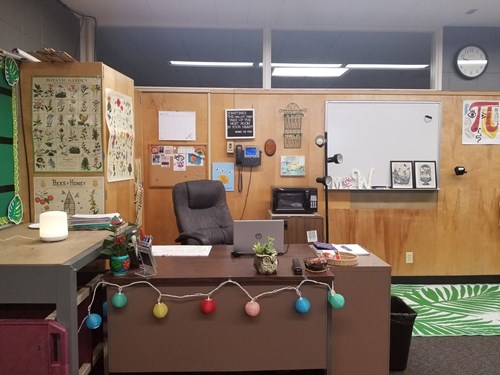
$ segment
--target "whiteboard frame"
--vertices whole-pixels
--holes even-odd
[[[344,162],[340,164],[329,163],[327,167],[328,173],[332,178],[332,184],[327,187],[331,190],[354,190],[391,189],[390,160],[431,160],[436,161],[437,183],[435,190],[439,190],[439,177],[442,105],[441,101],[379,100],[326,100],[325,105],[325,132],[327,136],[329,156],[339,153],[343,155]],[[342,179],[351,180],[351,186],[342,184]],[[353,180],[352,175],[360,178]],[[363,178],[368,184],[362,184]],[[368,183],[371,175],[371,184]]]

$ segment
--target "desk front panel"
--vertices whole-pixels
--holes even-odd
[[[247,371],[293,369],[314,369],[327,368],[327,350],[328,322],[332,311],[327,302],[327,290],[324,286],[309,284],[300,289],[303,296],[311,302],[311,310],[305,314],[298,313],[294,306],[298,295],[292,289],[262,297],[257,300],[261,307],[260,315],[253,317],[248,316],[243,309],[250,299],[237,285],[225,285],[211,296],[216,303],[216,311],[208,316],[200,311],[201,297],[182,299],[162,298],[169,308],[168,316],[160,320],[153,316],[152,311],[159,295],[151,286],[137,285],[123,289],[128,301],[124,308],[117,309],[111,306],[111,298],[118,290],[114,287],[108,287],[108,356],[110,372],[147,372]],[[162,293],[179,296],[210,292],[220,284],[159,287]],[[298,283],[281,283],[271,277],[267,285],[253,285],[247,282],[241,282],[241,286],[252,296]]]

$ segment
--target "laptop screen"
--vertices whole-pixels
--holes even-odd
[[[235,220],[233,228],[233,238],[234,250],[236,253],[247,254],[254,254],[252,247],[255,243],[259,242],[263,243],[268,241],[268,237],[274,238],[274,243],[276,251],[280,254],[284,253],[284,220]]]

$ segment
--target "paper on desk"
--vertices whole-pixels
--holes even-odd
[[[357,255],[368,255],[370,254],[366,249],[361,246],[357,244],[333,244],[333,245],[338,251],[343,252],[351,253]]]
[[[209,256],[212,245],[153,245],[152,250],[153,256]]]

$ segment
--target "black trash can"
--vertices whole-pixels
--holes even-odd
[[[403,371],[406,369],[411,341],[413,326],[417,315],[416,311],[409,306],[399,297],[391,296],[390,333],[390,371]]]

